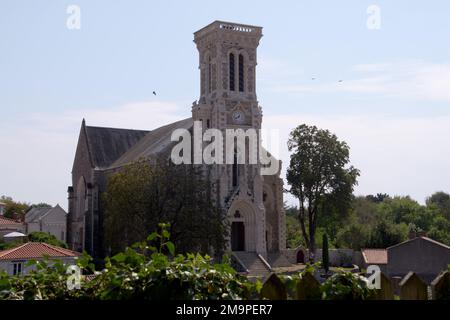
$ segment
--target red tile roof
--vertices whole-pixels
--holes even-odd
[[[2,216],[0,216],[0,225],[21,225],[23,224],[12,219],[7,218]]]
[[[386,249],[363,249],[361,250],[365,263],[372,264],[387,264],[388,257]]]
[[[51,245],[44,243],[33,242],[29,242],[14,248],[2,251],[0,251],[0,260],[23,259],[31,259],[42,258],[45,256],[62,258],[67,257],[76,257],[81,255],[80,253],[59,247]]]

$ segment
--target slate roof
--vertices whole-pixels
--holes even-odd
[[[37,220],[46,214],[51,210],[54,209],[51,207],[34,207],[28,211],[25,215],[25,222],[27,223],[32,222]]]
[[[158,128],[150,132],[113,163],[109,168],[115,168],[120,167],[142,158],[147,158],[157,154],[165,150],[171,145],[177,143],[171,141],[172,132],[176,129],[180,128],[190,130],[193,126],[193,118],[187,118]]]
[[[107,168],[116,160],[145,136],[150,131],[125,129],[112,128],[89,126],[85,126],[88,146],[93,166],[97,168]]]
[[[67,215],[66,211],[59,206],[59,204],[58,204],[54,207],[35,207],[31,209],[26,213],[25,217],[25,221],[26,223],[35,222],[39,222],[36,220],[39,220],[43,218],[54,210],[60,210],[65,214]]]
[[[388,247],[387,250],[388,250],[395,247],[401,246],[407,243],[414,242],[412,241],[424,240],[428,242],[432,243],[439,246],[450,250],[450,246],[447,245],[432,239],[424,236],[420,236],[415,238],[407,240],[398,244]]]
[[[370,264],[387,264],[388,260],[387,250],[385,249],[363,249],[361,250],[365,263]]]
[[[56,258],[73,257],[77,257],[81,255],[80,253],[48,244],[44,243],[33,242],[29,242],[14,248],[2,251],[0,251],[0,260],[25,259],[31,259],[42,258],[46,256]]]

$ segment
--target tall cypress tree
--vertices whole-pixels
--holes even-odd
[[[328,238],[326,233],[324,233],[323,236],[322,256],[322,263],[324,270],[325,268],[325,273],[328,273],[329,269],[329,257],[328,242]]]

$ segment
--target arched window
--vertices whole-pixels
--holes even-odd
[[[238,176],[239,176],[238,158],[238,155],[236,149],[234,153],[234,158],[232,170],[232,186],[234,187],[238,186],[239,182]]]
[[[239,57],[239,91],[242,92],[244,91],[244,58],[242,54],[240,54]]]
[[[229,58],[229,87],[230,91],[235,91],[235,57],[233,53],[230,53]]]

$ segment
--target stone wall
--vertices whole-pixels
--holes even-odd
[[[351,267],[354,263],[354,250],[352,249],[329,249],[329,258],[330,266],[341,267]],[[317,249],[315,255],[315,261],[318,262],[318,261],[322,261],[322,249]]]

